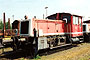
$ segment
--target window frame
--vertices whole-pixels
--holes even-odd
[[[79,17],[77,16],[73,16],[73,23],[74,25],[78,25],[79,23]]]

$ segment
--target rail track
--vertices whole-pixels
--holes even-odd
[[[19,50],[15,51],[11,50],[10,51],[6,52],[8,51],[2,53],[1,55],[0,53],[0,58],[3,59],[3,58],[6,59],[16,59],[24,57],[24,58],[31,59],[32,57],[30,53],[28,52],[30,51],[24,50]],[[48,55],[61,51],[67,50],[74,47],[77,47],[77,44],[72,44],[74,45],[70,45],[57,48],[51,49],[40,50],[38,53],[40,56],[44,56]]]

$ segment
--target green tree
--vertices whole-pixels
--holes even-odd
[[[3,29],[3,23],[4,22],[0,21],[0,29]],[[6,22],[6,29],[8,29],[8,22]],[[10,24],[10,30],[12,28]]]
[[[8,29],[8,22],[6,22],[6,29]]]
[[[3,24],[1,20],[0,23],[0,29],[3,29]]]

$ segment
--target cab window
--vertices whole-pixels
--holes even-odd
[[[75,19],[76,22],[76,25],[78,25],[78,17],[76,17],[76,21]]]
[[[62,20],[66,20],[68,24],[71,20],[71,16],[65,15],[63,15]]]
[[[81,27],[81,18],[79,16],[79,24]]]
[[[74,26],[75,24],[78,25],[78,17],[74,16],[73,17],[73,22]]]
[[[75,16],[73,16],[73,24],[77,24],[75,22]]]

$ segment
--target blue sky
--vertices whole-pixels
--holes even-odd
[[[38,16],[36,17],[42,19],[43,17],[43,13],[44,15],[46,11],[45,8],[47,5],[48,7],[48,15],[53,14],[59,12],[66,12],[74,14],[76,14],[88,17],[90,16],[90,0],[0,0],[0,19],[3,19],[3,12],[7,13],[6,14],[6,19],[8,22],[7,18],[11,18],[11,22],[13,22],[12,14],[13,16],[14,14],[14,19],[24,19],[24,16],[27,15],[29,19],[31,19],[35,16]]]

